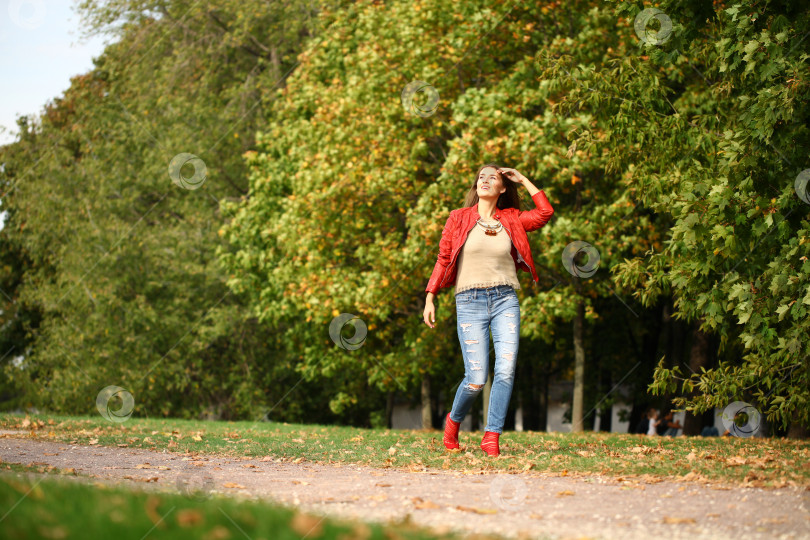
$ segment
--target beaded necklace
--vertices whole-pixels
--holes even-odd
[[[492,236],[496,236],[503,226],[501,222],[497,222],[496,224],[487,224],[482,222],[480,217],[476,222],[478,226],[484,230],[486,235]]]

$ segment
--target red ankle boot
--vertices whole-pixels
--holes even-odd
[[[481,442],[480,446],[485,453],[490,456],[497,456],[500,454],[499,447],[499,438],[500,434],[495,432],[486,431]]]
[[[443,441],[446,448],[449,449],[459,449],[458,435],[460,423],[453,421],[450,417],[450,413],[448,413],[446,419]]]

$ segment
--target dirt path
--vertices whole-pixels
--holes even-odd
[[[404,520],[409,514],[411,522],[443,531],[494,533],[513,538],[590,538],[631,539],[668,538],[701,539],[810,539],[810,491],[799,489],[723,488],[676,482],[638,483],[597,476],[574,478],[547,475],[532,471],[518,475],[499,473],[486,474],[425,470],[417,472],[361,466],[279,462],[270,457],[258,459],[165,453],[129,448],[88,447],[27,439],[23,432],[0,432],[0,458],[5,462],[47,464],[106,481],[124,482],[139,488],[178,491],[178,487],[191,486],[207,494],[216,493],[274,500],[316,514],[381,522]],[[82,482],[81,477],[67,477]]]

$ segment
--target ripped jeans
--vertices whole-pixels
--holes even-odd
[[[451,420],[462,422],[487,380],[489,369],[489,337],[491,328],[495,352],[494,378],[490,393],[486,431],[502,433],[514,381],[520,330],[520,305],[515,291],[509,284],[495,287],[470,289],[456,294],[457,330],[463,355],[465,375],[457,390],[450,415]]]

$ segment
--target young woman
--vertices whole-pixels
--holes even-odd
[[[439,289],[454,285],[457,314],[457,331],[465,367],[465,376],[458,388],[452,408],[445,420],[444,445],[449,449],[459,449],[458,438],[459,426],[486,382],[488,374],[490,328],[492,333],[495,351],[495,375],[491,389],[486,429],[480,447],[490,456],[500,455],[499,443],[512,390],[519,342],[520,308],[515,290],[520,288],[517,276],[518,269],[530,272],[535,283],[539,280],[534,266],[526,233],[540,228],[550,220],[554,211],[545,194],[516,170],[489,163],[479,170],[466,197],[464,207],[451,211],[442,233],[437,261],[426,288],[427,296],[423,321],[434,329],[435,317],[434,298]],[[518,185],[526,187],[537,208],[521,212]]]

